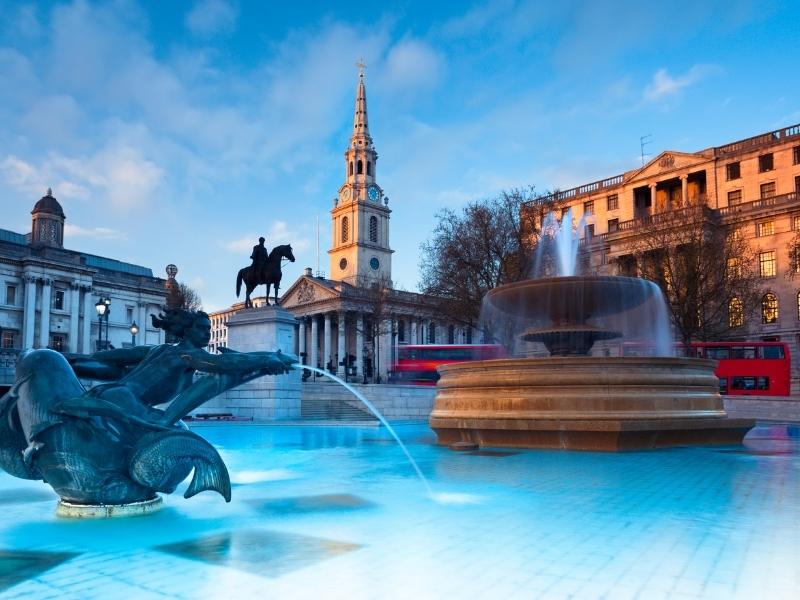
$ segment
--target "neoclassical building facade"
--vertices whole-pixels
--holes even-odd
[[[363,68],[358,75],[352,133],[344,155],[344,182],[339,188],[331,210],[332,243],[330,248],[328,277],[313,274],[310,268],[287,289],[279,302],[298,319],[296,352],[304,364],[328,369],[340,375],[370,381],[388,381],[400,344],[453,343],[472,343],[473,331],[436,318],[432,300],[424,295],[392,288],[392,249],[390,245],[390,216],[389,199],[378,183],[377,174],[378,156],[369,129]],[[229,316],[243,308],[243,302],[212,314],[212,339],[208,349],[215,350],[227,343],[226,323]],[[264,299],[254,299],[254,303],[263,303]]]
[[[166,300],[165,280],[153,276],[151,269],[113,259],[64,248],[64,225],[66,217],[60,204],[49,190],[33,207],[31,232],[25,235],[0,228],[0,347],[4,354],[0,384],[13,377],[13,364],[18,351],[29,348],[51,348],[59,351],[85,353],[93,352],[100,334],[98,316],[95,305],[101,297],[110,299],[108,322],[108,342],[115,347],[124,347],[132,344],[131,324],[138,324],[137,344],[155,344],[164,342],[164,332],[152,326],[150,315],[158,313]]]
[[[587,225],[580,242],[586,270],[608,274],[636,274],[636,260],[631,254],[631,240],[660,213],[678,210],[690,206],[705,205],[707,214],[717,222],[733,226],[745,236],[754,254],[762,284],[762,300],[760,310],[743,324],[732,322],[731,338],[778,340],[788,342],[793,356],[793,389],[797,393],[800,358],[800,268],[790,259],[797,249],[793,244],[800,232],[800,124],[694,152],[663,151],[641,168],[558,192],[559,203],[572,211],[574,223],[585,217]]]

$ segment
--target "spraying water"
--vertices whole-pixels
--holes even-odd
[[[418,465],[411,455],[394,430],[383,416],[372,403],[350,385],[341,379],[324,370],[306,365],[300,365],[296,364],[292,366],[297,369],[307,369],[329,378],[335,381],[344,387],[360,400],[375,416],[387,430],[397,442],[416,472],[426,489],[429,496],[435,497],[427,480],[420,469]]]

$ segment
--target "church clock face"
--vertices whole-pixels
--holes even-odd
[[[346,270],[348,264],[346,258],[342,258],[340,261],[339,266],[341,270]]]
[[[351,193],[349,188],[345,188],[341,193],[341,197],[343,201],[347,201],[350,197],[350,193]]]
[[[378,259],[376,257],[372,257],[370,260],[370,266],[372,269],[377,271],[380,267],[380,263]]]
[[[370,186],[368,190],[368,195],[369,199],[373,201],[377,201],[379,196],[379,192],[377,187],[375,186]]]

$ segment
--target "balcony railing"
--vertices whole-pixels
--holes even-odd
[[[796,203],[798,199],[798,192],[790,192],[790,193],[763,198],[748,202],[740,203],[719,209],[720,216],[727,217],[737,214],[748,212],[765,208],[773,208]]]
[[[672,224],[677,219],[690,216],[695,213],[701,214],[704,219],[712,220],[718,212],[704,204],[685,207],[680,209],[662,212],[626,221],[620,222],[616,230],[610,233],[623,232],[633,230],[637,228],[644,227],[657,226],[663,224]]]
[[[552,194],[537,198],[535,202],[548,201],[555,201],[568,200],[578,196],[616,187],[622,184],[624,175],[620,174],[606,179],[586,184],[565,190],[561,190]]]
[[[791,138],[800,137],[800,124],[791,126],[728,144],[714,149],[715,157],[722,157],[767,146]]]

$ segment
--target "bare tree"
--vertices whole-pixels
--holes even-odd
[[[619,263],[620,270],[629,274],[636,264],[641,275],[659,284],[665,296],[673,324],[682,342],[686,345],[693,340],[713,340],[729,336],[745,326],[745,317],[753,312],[759,297],[760,283],[752,250],[744,236],[733,226],[725,226],[706,205],[697,205],[658,214],[642,223],[641,229],[632,237],[627,246],[636,262],[625,256]]]
[[[786,270],[785,275],[788,279],[792,280],[799,276],[800,276],[800,230],[798,230],[794,237],[787,243],[787,253],[789,257],[789,263]]]
[[[436,312],[444,319],[475,327],[479,326],[482,299],[488,291],[502,284],[520,280],[530,276],[533,253],[541,232],[541,225],[544,214],[555,209],[562,204],[557,193],[536,197],[533,187],[506,190],[497,197],[469,203],[459,212],[446,208],[438,213],[438,222],[430,239],[421,245],[421,288],[424,293],[437,298]]]
[[[185,283],[177,282],[168,290],[167,305],[174,308],[181,308],[192,311],[202,310],[202,301],[198,293]]]

